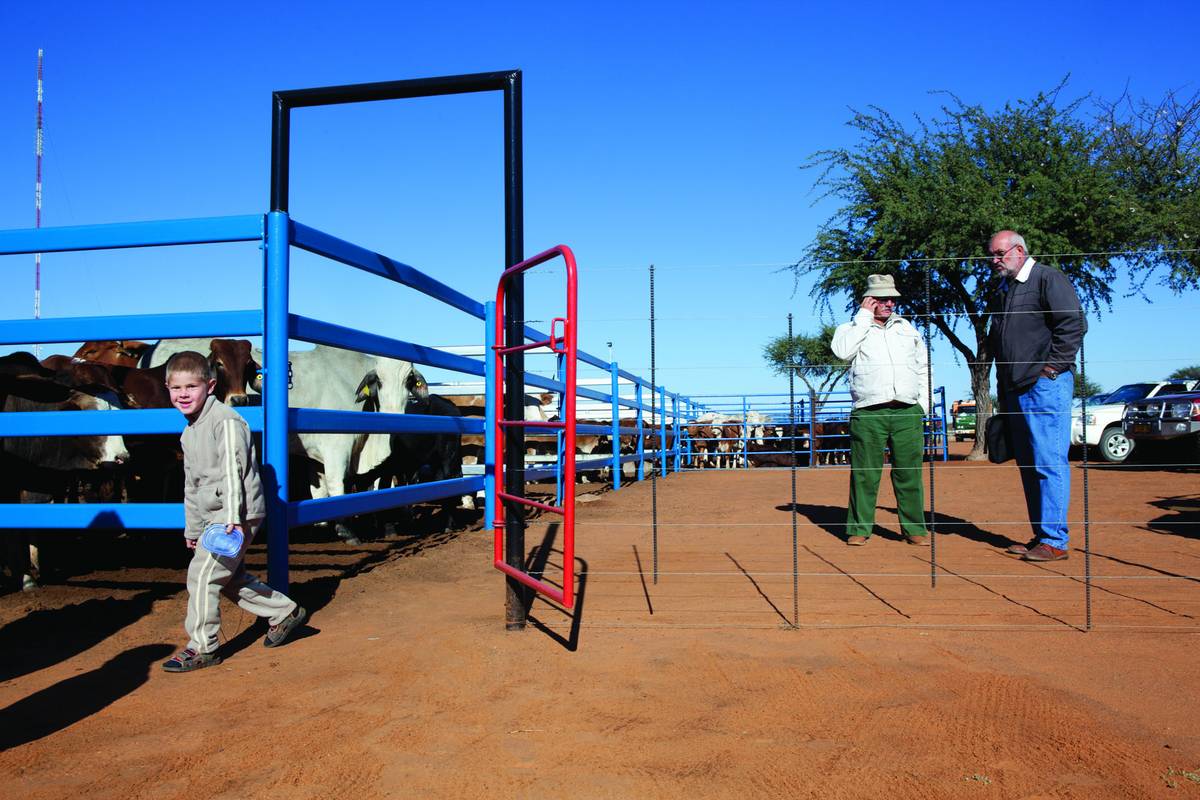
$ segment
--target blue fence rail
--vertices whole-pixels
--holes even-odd
[[[426,433],[453,432],[485,436],[487,465],[493,461],[492,424],[495,412],[490,395],[485,419],[288,407],[288,340],[298,340],[402,360],[478,377],[491,385],[492,358],[470,359],[423,345],[340,326],[289,312],[290,252],[292,246],[406,286],[457,309],[483,323],[479,338],[490,348],[495,304],[479,302],[410,266],[289,219],[283,211],[264,215],[0,231],[0,255],[255,241],[263,245],[263,305],[260,309],[195,313],[0,321],[0,345],[25,345],[93,340],[262,336],[264,353],[262,407],[234,407],[263,438],[262,471],[268,506],[268,581],[283,590],[288,582],[288,531],[292,527],[485,490],[490,502],[492,473],[414,485],[298,501],[288,499],[288,439],[293,433]],[[94,503],[86,504],[0,504],[0,529],[180,529],[184,523],[181,503]],[[172,409],[77,412],[73,413],[36,412],[0,414],[0,437],[120,434],[180,434],[184,418]],[[641,393],[652,388],[648,382],[582,351],[578,359],[635,383],[639,394],[634,400],[582,387],[578,395],[612,403],[615,408],[649,409]],[[680,449],[647,453],[639,437],[639,478],[647,461],[679,465]],[[529,384],[563,393],[560,363],[558,380],[529,374]],[[548,335],[526,325],[525,334],[529,340],[545,340]],[[682,401],[660,386],[653,391],[677,405]],[[606,464],[615,464],[614,483],[619,486],[620,452]],[[539,470],[531,470],[526,480],[538,479]],[[604,430],[624,431],[616,422]],[[659,427],[665,441],[666,422]],[[645,432],[640,420],[634,430]],[[489,507],[484,520],[494,518]]]

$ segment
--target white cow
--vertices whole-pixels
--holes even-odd
[[[289,390],[289,406],[338,410],[357,410],[356,398],[360,387],[373,372],[379,384],[378,411],[385,413],[403,413],[409,397],[409,379],[414,369],[410,362],[375,356],[319,345],[314,350],[289,353],[292,386]],[[289,446],[293,454],[302,455],[321,465],[321,470],[310,478],[313,499],[343,495],[356,476],[368,473],[379,467],[390,454],[390,434],[320,434],[302,433],[293,436]],[[352,543],[358,542],[352,531],[339,521],[336,525],[338,536]]]

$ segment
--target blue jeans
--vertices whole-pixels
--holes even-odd
[[[1067,549],[1069,540],[1067,517],[1070,495],[1070,471],[1068,463],[1073,385],[1072,372],[1063,372],[1056,381],[1042,376],[1031,387],[1020,393],[1005,396],[1005,410],[1016,461],[1019,467],[1034,538],[1058,549]]]

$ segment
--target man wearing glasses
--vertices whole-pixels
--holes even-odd
[[[1030,259],[1023,236],[1005,229],[993,235],[988,246],[992,265],[1001,278],[1001,313],[993,317],[989,340],[996,362],[999,400],[1022,481],[1034,537],[1028,543],[1011,545],[1006,551],[1036,563],[1068,559],[1069,539],[1067,516],[1070,494],[1068,456],[1074,361],[1087,328],[1078,296],[1064,273]]]
[[[925,522],[922,477],[924,442],[923,416],[929,405],[928,359],[923,339],[913,325],[893,312],[899,295],[892,275],[870,275],[862,303],[851,322],[838,326],[830,346],[837,357],[850,362],[850,387],[854,408],[850,417],[851,474],[845,543],[852,546],[865,545],[873,531],[878,489],[882,471],[885,446],[891,449],[892,460],[891,477],[903,536],[909,544],[923,546],[930,542]]]

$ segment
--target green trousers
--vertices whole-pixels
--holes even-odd
[[[923,536],[928,534],[925,522],[922,471],[924,445],[923,414],[920,404],[907,407],[866,409],[855,409],[850,416],[850,439],[851,472],[846,535],[870,537],[873,531],[878,490],[883,465],[885,444],[890,449],[892,457],[891,479],[897,503],[902,532],[908,536]]]

